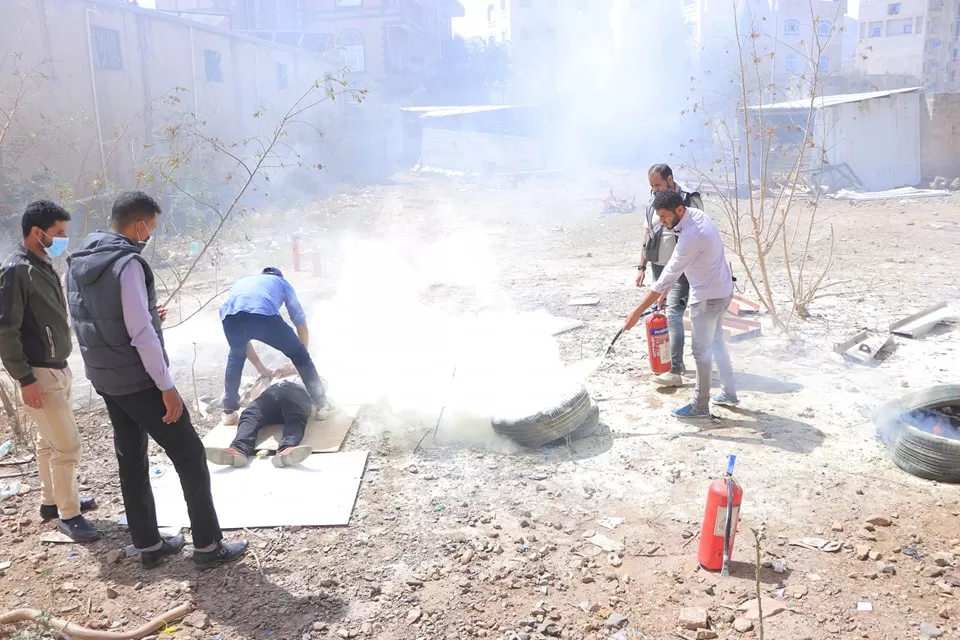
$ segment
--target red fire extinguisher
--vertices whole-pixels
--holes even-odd
[[[733,478],[733,472],[736,459],[736,455],[729,455],[725,477],[714,480],[710,485],[701,530],[698,554],[698,562],[705,569],[711,571],[721,570],[721,575],[728,575],[728,569],[736,535],[743,492],[740,486]]]
[[[671,361],[668,321],[664,314],[658,310],[647,317],[645,324],[647,338],[648,354],[651,369],[654,374],[661,374],[669,372],[672,368]]]

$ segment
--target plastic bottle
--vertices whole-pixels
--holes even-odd
[[[19,494],[21,488],[21,484],[18,480],[6,485],[0,485],[0,501],[2,501]]]

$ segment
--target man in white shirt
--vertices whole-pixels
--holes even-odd
[[[682,273],[675,284],[669,291],[665,300],[665,308],[668,322],[671,356],[671,371],[655,376],[654,381],[657,385],[675,387],[683,384],[682,375],[685,371],[684,360],[684,335],[683,316],[687,306],[689,294],[689,284],[687,279]],[[649,262],[652,269],[654,278],[658,280],[672,255],[677,242],[675,233],[660,223],[652,203],[647,208],[644,222],[643,251],[638,267],[636,282],[637,287],[641,287],[645,281],[646,268]],[[685,206],[703,210],[703,204],[699,193],[685,191],[674,179],[672,170],[667,164],[656,164],[651,167],[647,175],[653,196],[664,190],[672,190],[681,194]]]
[[[673,410],[673,416],[680,418],[710,418],[709,410],[712,361],[716,359],[721,381],[721,393],[711,398],[715,404],[730,406],[738,404],[731,362],[723,338],[722,320],[733,296],[733,282],[719,230],[711,219],[701,210],[685,206],[683,196],[674,190],[662,190],[655,195],[652,205],[663,225],[677,235],[677,243],[672,255],[659,278],[637,308],[630,314],[623,329],[627,332],[638,323],[643,312],[662,299],[682,275],[686,275],[690,285],[690,305],[692,349],[697,371],[697,380],[692,403]]]

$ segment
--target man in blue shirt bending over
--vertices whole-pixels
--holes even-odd
[[[310,397],[318,417],[322,417],[326,403],[324,387],[308,351],[309,333],[305,315],[292,286],[276,267],[267,267],[258,275],[245,277],[235,283],[226,302],[220,307],[220,317],[230,349],[225,374],[225,393],[223,403],[223,425],[234,425],[238,424],[239,392],[244,364],[247,357],[261,375],[271,376],[273,372],[262,364],[251,343],[255,339],[281,352],[292,361]],[[285,306],[296,329],[296,333],[280,316],[280,306]]]

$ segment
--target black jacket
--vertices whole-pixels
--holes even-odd
[[[64,293],[60,279],[49,260],[36,256],[21,245],[6,261],[0,270],[0,360],[9,374],[23,386],[36,382],[33,372],[33,367],[63,369],[73,348]]]

